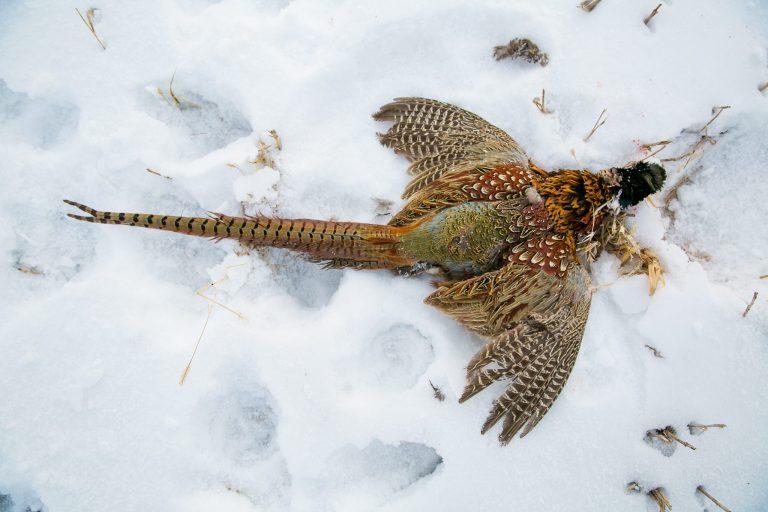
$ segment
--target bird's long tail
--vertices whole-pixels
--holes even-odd
[[[209,217],[190,217],[165,215],[99,211],[74,201],[64,200],[64,202],[81,210],[89,215],[66,214],[71,218],[83,221],[106,224],[126,225],[163,230],[189,235],[207,237],[217,240],[234,239],[249,245],[285,248],[304,253],[313,260],[322,261],[332,267],[375,268],[392,268],[410,266],[417,263],[399,252],[400,237],[408,228],[349,222],[337,222],[303,219],[282,219],[263,217],[234,217],[218,213],[211,213]]]

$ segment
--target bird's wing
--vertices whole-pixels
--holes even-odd
[[[519,145],[507,133],[476,115],[458,107],[431,99],[409,97],[397,99],[381,108],[373,117],[377,120],[395,122],[388,131],[380,136],[382,144],[405,156],[412,162],[408,172],[414,177],[406,188],[402,198],[407,199],[423,188],[446,175],[469,171],[479,173],[501,166],[513,164],[527,168],[528,157]]]
[[[468,381],[460,402],[465,401],[498,380],[510,380],[507,389],[495,402],[482,429],[483,434],[504,417],[504,424],[498,439],[506,445],[522,428],[521,437],[527,434],[547,412],[562,389],[574,365],[586,324],[591,300],[590,279],[584,268],[574,261],[569,252],[560,253],[558,248],[555,255],[549,254],[542,259],[526,249],[513,254],[509,263],[499,270],[440,288],[425,301],[439,308],[489,341],[472,359],[467,367]],[[527,247],[534,242],[548,248],[545,237],[538,241],[530,240],[520,246]]]

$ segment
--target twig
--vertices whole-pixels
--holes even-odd
[[[673,142],[672,140],[663,140],[651,143],[646,143],[641,145],[641,148],[648,150],[656,146],[665,146]]]
[[[686,153],[673,157],[662,159],[661,162],[672,162],[685,159],[685,161],[681,167],[681,169],[685,168],[695,158],[700,155],[702,146],[706,143],[714,146],[718,140],[708,134],[708,127],[721,115],[724,110],[731,108],[732,107],[725,105],[727,106],[715,106],[712,110],[712,116],[708,122],[697,132],[701,135]]]
[[[663,429],[659,430],[659,429],[650,430],[645,434],[650,438],[656,438],[660,440],[666,444],[670,444],[674,441],[679,443],[686,447],[696,451],[696,449],[694,446],[679,438],[676,434],[676,430],[671,426],[668,426]]]
[[[758,85],[758,91],[762,93],[768,90],[768,81]]]
[[[597,129],[601,126],[606,122],[607,118],[603,119],[603,117],[606,113],[608,109],[603,109],[597,120],[588,135],[584,138],[584,142],[588,142]]]
[[[699,151],[706,141],[713,145],[717,144],[715,139],[707,135],[701,135],[693,145],[689,149],[686,153],[673,157],[661,159],[662,162],[674,162],[686,159],[682,167],[685,167],[701,152]]]
[[[89,30],[95,38],[104,51],[106,47],[102,41],[96,33],[93,21],[95,14],[95,8],[91,8],[86,11],[86,17],[83,16],[80,11],[76,7],[76,11]]]
[[[762,275],[761,274],[760,279],[768,279],[768,274],[764,274],[766,275]]]
[[[732,511],[725,506],[718,500],[708,493],[702,485],[699,485],[696,490],[708,498],[717,506],[721,509],[726,512],[730,512]]]
[[[662,487],[658,487],[648,492],[648,495],[657,503],[659,508],[659,512],[664,512],[671,511],[672,507]]]
[[[664,358],[663,354],[655,348],[647,344],[645,344],[646,349],[647,348],[652,352],[655,357],[660,358]]]
[[[441,389],[430,381],[429,379],[429,383],[433,391],[434,398],[441,402],[445,400],[445,396]]]
[[[537,97],[534,97],[532,101],[533,103],[541,113],[545,114],[550,113],[546,110],[545,103],[545,91],[543,88],[542,91],[541,98]]]
[[[722,429],[728,425],[719,423],[713,424],[702,424],[691,421],[687,426],[691,435],[699,435],[710,428],[717,428]]]
[[[717,106],[713,107],[712,112],[713,116],[704,126],[699,132],[706,135],[707,128],[721,115],[724,110],[732,108],[727,104],[726,106]]]
[[[649,22],[655,17],[659,10],[662,5],[660,2],[653,10],[649,15],[644,18],[644,24],[649,27]]]
[[[748,313],[749,313],[756,301],[758,297],[758,293],[759,292],[755,291],[750,302],[747,306],[742,315],[742,317],[746,317]]]
[[[146,168],[146,171],[150,173],[166,179],[168,180],[172,180],[173,178],[162,174],[156,171],[149,168]]]
[[[654,156],[665,149],[667,145],[671,144],[674,141],[668,140],[663,140],[653,143],[644,144],[640,147],[647,151],[651,151],[653,147],[660,146],[659,149],[656,150],[647,155],[639,161],[646,160]]]
[[[671,511],[672,507],[662,487],[658,487],[645,493],[656,502],[659,508],[659,512],[664,512]],[[638,494],[643,491],[642,487],[635,480],[626,484],[625,491],[630,494]]]
[[[600,2],[602,0],[584,0],[579,6],[581,9],[587,12],[591,12]]]

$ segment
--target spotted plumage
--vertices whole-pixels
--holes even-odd
[[[562,390],[575,362],[588,316],[591,298],[590,277],[578,260],[578,243],[600,227],[612,201],[629,207],[663,186],[664,170],[659,166],[642,163],[595,174],[582,170],[545,171],[531,163],[524,151],[508,134],[466,110],[442,102],[420,98],[401,98],[382,107],[373,118],[393,123],[379,140],[411,161],[408,171],[412,178],[403,195],[406,203],[387,225],[262,217],[235,217],[214,213],[207,217],[183,217],[98,211],[73,201],[65,201],[85,212],[88,216],[68,214],[73,218],[90,222],[131,225],[217,239],[230,238],[255,246],[280,247],[298,251],[330,268],[393,269],[410,274],[429,269],[443,275],[437,289],[424,301],[449,315],[486,341],[467,366],[467,384],[459,401],[473,397],[495,382],[507,381],[507,389],[496,399],[482,428],[483,434],[503,419],[499,439],[506,444],[519,431],[523,437],[542,419]]]

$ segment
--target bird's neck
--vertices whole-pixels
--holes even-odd
[[[533,185],[541,197],[557,232],[563,233],[575,238],[593,231],[601,222],[607,204],[617,195],[618,187],[612,177],[604,174],[597,175],[585,170],[561,170],[549,174],[533,181]]]

